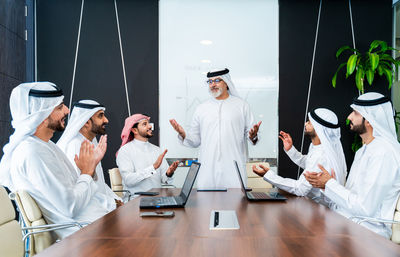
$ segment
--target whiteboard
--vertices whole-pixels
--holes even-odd
[[[217,68],[229,68],[232,80],[241,97],[249,103],[256,122],[262,121],[259,134],[260,140],[256,146],[249,146],[249,157],[256,158],[277,158],[278,136],[278,91],[279,87],[278,58],[278,0],[228,0],[211,1],[207,0],[160,0],[159,7],[159,73],[160,147],[168,150],[167,158],[196,158],[198,149],[184,147],[178,142],[177,134],[170,124],[168,119],[176,119],[184,128],[186,132],[189,128],[193,114],[198,104],[210,98],[205,80],[207,71]]]

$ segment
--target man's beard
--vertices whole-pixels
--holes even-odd
[[[65,122],[65,118],[68,116],[66,114],[61,120],[57,121],[56,121],[49,117],[48,119],[48,123],[47,128],[52,129],[52,130],[61,132],[65,130],[65,123],[63,126],[62,121],[64,120]]]
[[[99,125],[92,123],[92,127],[91,132],[97,135],[102,135],[106,134],[106,128],[102,126],[107,125],[107,123],[102,123],[104,124]]]
[[[352,123],[353,127],[350,127],[350,130],[360,135],[364,134],[365,133],[366,133],[365,119],[363,119],[362,123],[358,125],[354,125],[351,121],[350,122],[351,125]]]
[[[150,138],[154,135],[153,134],[149,134],[148,131],[142,132],[143,131],[139,131],[139,135],[145,138]]]
[[[220,88],[216,88],[218,87],[214,88],[218,91],[212,91],[210,87],[209,89],[209,93],[215,98],[219,97],[222,93],[222,89]]]
[[[311,131],[305,131],[305,135],[310,137],[310,139],[312,139],[316,137],[317,136],[315,130]]]

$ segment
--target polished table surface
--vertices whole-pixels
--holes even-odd
[[[38,257],[49,256],[188,256],[347,256],[400,256],[400,246],[348,220],[325,207],[305,198],[287,195],[289,199],[285,202],[248,202],[240,189],[229,189],[228,192],[197,192],[193,190],[185,208],[175,208],[175,217],[170,218],[150,217],[140,217],[139,213],[146,210],[140,210],[138,197],[133,200],[42,252]],[[211,210],[235,210],[240,224],[240,230],[209,230],[209,222]],[[177,195],[179,189],[157,189],[164,195]]]

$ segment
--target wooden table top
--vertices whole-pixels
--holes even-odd
[[[305,198],[287,195],[289,199],[285,202],[248,202],[240,189],[229,189],[228,192],[199,192],[193,191],[185,208],[174,208],[175,216],[170,218],[150,217],[140,217],[139,213],[144,210],[139,210],[139,199],[135,199],[40,253],[37,257],[50,256],[69,256],[83,257],[94,256],[98,257],[125,256],[227,256],[361,256],[400,256],[400,246],[348,220],[325,207]],[[209,222],[211,210],[235,210],[240,224],[240,230],[209,230]],[[179,189],[157,189],[164,195],[177,195]]]

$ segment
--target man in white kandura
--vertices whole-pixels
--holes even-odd
[[[108,124],[108,120],[105,115],[105,107],[97,102],[92,100],[82,100],[74,104],[74,107],[66,128],[60,139],[58,140],[57,145],[67,156],[75,168],[78,176],[79,176],[81,172],[74,162],[75,155],[79,155],[80,147],[83,141],[88,140],[96,147],[98,144],[96,137],[98,135],[105,135],[102,139],[103,141],[107,139],[105,126]],[[114,210],[117,206],[122,204],[122,199],[117,196],[105,182],[104,175],[101,163],[100,161],[96,167],[94,179],[98,187],[98,192],[96,196],[106,209],[110,211]]]
[[[343,149],[340,140],[340,129],[337,116],[333,112],[328,109],[322,108],[318,108],[308,113],[308,120],[305,125],[305,135],[309,136],[312,142],[307,155],[303,155],[293,146],[293,142],[291,136],[281,130],[279,137],[283,143],[285,152],[293,162],[305,170],[310,171],[320,172],[319,164],[329,168],[328,170],[334,169],[336,172],[336,179],[342,185],[344,185],[347,173],[347,169]],[[258,175],[263,177],[268,182],[281,189],[298,196],[306,196],[322,204],[329,206],[329,200],[322,194],[320,189],[314,188],[305,178],[303,173],[298,180],[287,178],[283,178],[260,164],[260,167],[253,166],[253,171]]]
[[[65,154],[50,140],[55,132],[65,130],[65,118],[69,111],[63,103],[63,93],[54,83],[45,82],[23,83],[12,90],[10,98],[10,106],[12,118],[12,124],[15,130],[8,144],[3,147],[4,155],[0,164],[0,182],[12,190],[26,190],[36,201],[48,223],[92,222],[109,212],[95,197],[98,188],[92,178],[97,164],[103,157],[106,150],[106,143],[104,139],[95,149],[88,141],[84,141],[81,146],[79,157],[75,157],[75,163],[81,171],[79,177]],[[68,228],[55,231],[59,238],[64,238],[77,230],[77,228]]]
[[[125,125],[121,134],[122,143],[117,155],[116,161],[122,177],[124,189],[129,190],[132,194],[136,192],[144,192],[149,190],[152,188],[160,188],[162,183],[172,184],[172,177],[177,167],[179,162],[177,161],[173,163],[169,166],[164,158],[167,150],[162,151],[159,147],[152,144],[147,140],[153,136],[152,125],[150,122],[150,117],[140,114],[135,114],[125,119]]]
[[[306,178],[314,187],[325,188],[324,194],[335,204],[333,209],[344,216],[350,218],[356,216],[361,216],[382,219],[393,220],[395,208],[400,192],[400,145],[397,140],[392,106],[389,99],[378,93],[371,92],[362,95],[353,101],[352,107],[353,111],[348,117],[350,121],[350,129],[359,134],[363,142],[363,146],[357,151],[345,186],[342,185],[322,167],[323,172],[317,174],[313,172],[306,172]],[[392,233],[391,224],[376,223],[370,222],[364,222],[360,224],[386,238],[390,238]],[[353,221],[358,221],[360,218],[352,218]]]
[[[190,128],[187,133],[174,119],[170,120],[171,125],[179,133],[178,138],[185,146],[192,147],[200,147],[198,160],[202,165],[198,174],[197,183],[197,188],[240,188],[240,183],[238,177],[235,173],[234,159],[238,162],[243,177],[248,177],[245,173],[245,166],[248,156],[247,139],[254,145],[258,140],[257,134],[261,122],[254,125],[254,119],[248,104],[244,100],[240,98],[230,77],[228,69],[212,72],[207,73],[209,92],[213,97],[198,106],[194,114]]]

